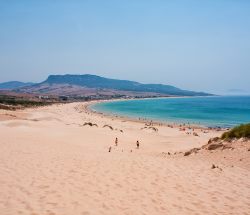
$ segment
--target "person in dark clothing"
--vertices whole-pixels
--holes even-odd
[[[140,146],[138,139],[136,143],[137,149],[139,149],[139,144]]]

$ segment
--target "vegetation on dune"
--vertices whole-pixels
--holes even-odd
[[[50,104],[51,104],[51,102],[39,101],[30,100],[26,98],[19,98],[11,96],[1,95],[0,96],[0,104],[6,105],[17,106],[27,107],[40,106],[44,106]]]
[[[224,139],[243,138],[241,137],[246,138],[250,138],[250,123],[246,124],[243,124],[239,126],[235,127],[229,131],[222,134],[221,138]]]

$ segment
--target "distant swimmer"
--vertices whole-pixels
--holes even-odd
[[[109,150],[110,153],[112,148],[112,147],[110,145]]]
[[[115,141],[115,145],[118,146],[118,138],[116,137]]]
[[[137,149],[139,149],[139,144],[140,146],[138,139],[136,143]]]

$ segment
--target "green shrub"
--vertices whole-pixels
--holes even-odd
[[[236,138],[238,139],[243,137],[248,138],[250,138],[250,123],[246,124],[243,124],[239,126],[233,128],[229,131],[222,134],[221,138],[224,139],[229,139]]]
[[[42,101],[38,101],[30,100],[27,98],[20,98],[12,96],[2,95],[0,95],[0,104],[10,105],[15,106],[30,107],[43,106],[51,104],[51,102]]]

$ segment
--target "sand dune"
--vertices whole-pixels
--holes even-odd
[[[98,114],[88,112],[84,104],[78,103],[69,104],[14,111],[0,110],[0,214],[7,215],[19,214],[38,215],[93,215],[97,214],[104,215],[135,215],[198,214],[250,214],[250,175],[249,142],[238,149],[228,150],[203,151],[189,156],[174,153],[205,145],[210,138],[220,135],[221,131],[211,131],[204,133],[199,129],[195,129],[199,136],[188,135],[177,127],[155,126],[158,130],[142,129],[146,123],[113,117],[113,118]],[[99,126],[83,126],[87,121]],[[136,149],[136,140],[140,140],[140,149]],[[220,168],[211,169],[212,164],[218,165]],[[114,141],[118,136],[118,146],[115,146]],[[105,125],[112,126],[113,130],[103,126]],[[111,152],[107,151],[111,145]]]

